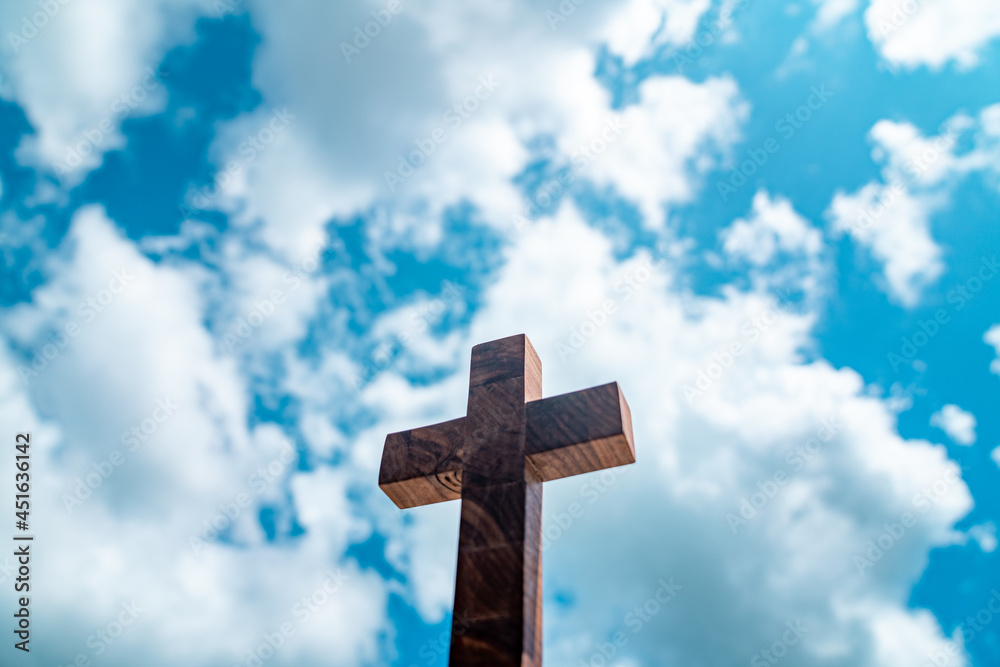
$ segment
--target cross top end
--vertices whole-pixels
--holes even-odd
[[[541,666],[541,490],[543,482],[635,462],[630,410],[617,382],[543,399],[541,361],[526,335],[521,334],[477,345],[472,350],[467,416],[442,423],[391,434],[386,437],[378,485],[399,508],[406,508],[461,498],[462,505],[450,665],[454,666],[486,665]]]

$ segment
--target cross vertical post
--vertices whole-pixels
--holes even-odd
[[[463,457],[462,502],[450,665],[484,664],[540,667],[541,583],[541,480],[527,464],[525,403],[541,398],[541,362],[526,336],[518,336],[478,345],[473,348]]]

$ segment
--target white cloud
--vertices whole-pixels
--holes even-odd
[[[53,173],[59,164],[69,168],[66,183],[79,183],[89,169],[100,163],[104,151],[122,146],[119,124],[126,115],[142,115],[160,109],[166,99],[164,85],[149,76],[170,46],[191,36],[197,12],[211,7],[210,0],[148,3],[137,0],[78,0],[47,5],[56,8],[50,19],[35,0],[16,0],[0,4],[0,28],[3,34],[2,46],[10,88],[39,135],[23,145],[19,157]]]
[[[960,159],[954,152],[958,134],[972,122],[962,115],[948,121],[941,135],[925,139],[912,124],[883,120],[875,124],[870,133],[873,159],[882,163],[882,182],[872,181],[853,193],[837,192],[827,212],[835,232],[849,234],[860,246],[868,248],[875,259],[883,265],[883,289],[895,300],[910,308],[918,304],[925,289],[936,282],[945,269],[941,249],[932,236],[930,217],[946,205],[949,187],[978,160],[973,154]]]
[[[1000,323],[990,328],[984,335],[984,341],[988,344],[994,347],[997,356],[998,357],[991,362],[990,370],[994,373],[1000,375]]]
[[[766,191],[760,191],[754,196],[752,216],[748,219],[739,219],[720,233],[725,252],[732,257],[741,257],[758,267],[771,263],[778,252],[815,257],[823,247],[822,234],[793,209],[789,201],[783,198],[772,199]]]
[[[1000,447],[998,447],[992,451],[991,456],[994,462],[1000,467]]]
[[[930,187],[942,184],[952,175],[961,170],[962,160],[953,153],[960,132],[972,125],[972,120],[962,115],[949,119],[943,128],[943,132],[938,136],[925,138],[915,126],[909,123],[880,120],[871,128],[870,137],[874,145],[872,154],[876,161],[884,161],[883,173],[889,181],[899,181],[915,187]]]
[[[612,187],[640,207],[649,226],[663,224],[662,205],[691,200],[699,179],[739,137],[739,126],[749,113],[732,79],[718,77],[697,85],[681,77],[651,77],[640,87],[640,102],[613,113],[609,94],[593,76],[595,46],[608,41],[643,49],[657,25],[633,17],[667,16],[657,39],[688,40],[708,4],[702,0],[661,2],[634,0],[606,5],[579,6],[568,20],[551,31],[540,3],[518,2],[498,7],[467,5],[457,12],[453,4],[407,5],[362,52],[347,62],[339,43],[352,40],[353,28],[371,17],[350,6],[310,3],[277,9],[263,2],[253,6],[264,37],[255,66],[254,82],[273,103],[286,106],[299,116],[291,134],[302,148],[295,157],[318,167],[309,182],[320,172],[339,183],[335,190],[307,190],[304,202],[322,202],[328,210],[362,209],[359,198],[395,202],[392,208],[405,228],[394,228],[394,236],[435,244],[441,211],[464,200],[474,203],[489,224],[513,232],[511,217],[526,205],[510,180],[529,164],[527,145],[548,134],[556,139],[559,162],[569,165],[585,145],[594,149],[576,178]],[[244,191],[249,215],[262,215],[269,226],[281,227],[278,179],[268,177],[284,169],[300,172],[288,159],[271,169],[278,152],[264,155],[250,171],[259,170],[269,184]],[[384,174],[396,172],[401,162],[438,128],[446,137],[393,193]],[[484,76],[500,83],[456,128],[444,116],[476,90]],[[330,76],[320,79],[288,66],[288,62],[324,62]],[[608,125],[620,122],[627,126],[609,139]],[[394,80],[394,86],[371,86],[377,80]],[[330,39],[330,26],[336,26],[337,39]]]
[[[896,300],[909,308],[918,304],[925,288],[934,284],[943,272],[942,251],[931,236],[929,218],[933,208],[926,199],[915,197],[898,185],[885,186],[872,182],[852,194],[836,193],[828,211],[835,231],[849,234],[861,245],[869,248],[874,258],[883,264],[884,289]]]
[[[626,64],[631,65],[643,57],[652,55],[658,48],[668,44],[678,45],[690,42],[694,37],[700,21],[711,5],[710,0],[630,0],[608,20],[603,36],[611,51],[622,56]]]
[[[687,202],[693,198],[697,181],[692,175],[706,172],[719,164],[719,159],[740,137],[740,125],[748,113],[748,106],[741,101],[735,82],[727,78],[709,79],[703,84],[696,84],[683,77],[660,77],[645,80],[639,89],[641,103],[626,108],[620,116],[625,126],[620,139],[608,142],[606,154],[594,155],[583,176],[600,185],[612,185],[626,198],[638,203],[646,224],[652,227],[662,227],[666,217],[662,207],[666,204]],[[595,146],[603,126],[594,126],[589,138],[567,138],[566,143],[578,150],[581,145]]]
[[[912,123],[881,120],[874,125],[869,135],[873,144],[872,157],[881,166],[881,181],[872,181],[852,193],[837,192],[827,212],[835,232],[848,234],[883,266],[881,287],[895,300],[908,307],[918,305],[924,291],[939,279],[945,268],[943,251],[932,235],[931,218],[949,205],[952,193],[961,179],[978,172],[988,181],[997,181],[1000,173],[1000,104],[984,108],[975,119],[961,112],[945,121],[940,134],[926,138]],[[960,153],[956,148],[960,141],[972,147]]]
[[[386,582],[341,560],[348,545],[365,539],[373,527],[352,509],[347,490],[356,481],[350,469],[295,474],[283,453],[292,445],[273,424],[248,428],[247,379],[203,326],[206,306],[200,271],[150,262],[116,231],[99,209],[89,207],[75,216],[64,246],[48,263],[49,281],[34,292],[32,302],[12,309],[2,318],[5,344],[0,365],[0,409],[20,428],[33,428],[34,509],[38,532],[54,542],[36,556],[36,567],[49,576],[33,598],[39,609],[67,610],[43,615],[37,655],[53,664],[82,653],[95,658],[86,636],[113,619],[116,608],[134,598],[145,612],[125,637],[100,659],[108,665],[222,664],[243,656],[287,620],[294,624],[297,636],[281,650],[281,664],[354,664],[376,660],[379,633],[385,631]],[[307,534],[291,542],[267,543],[257,514],[263,506],[282,506],[289,493]],[[326,571],[340,568],[347,578],[335,593],[315,593],[324,600],[306,624],[292,610],[297,601],[321,589]],[[35,375],[9,356],[9,340],[52,357]],[[202,531],[211,520],[233,525],[229,542],[215,542]],[[95,471],[108,468],[114,449],[125,458],[104,480]],[[146,439],[133,449],[126,437],[132,426],[140,428]],[[250,478],[262,465],[274,475],[260,486]],[[84,498],[69,514],[65,503],[80,487]],[[177,406],[166,418],[154,409],[162,399]],[[253,503],[241,512],[235,506],[239,493],[249,494]],[[203,549],[191,549],[191,537],[208,538]],[[59,336],[72,321],[75,333]],[[192,641],[178,644],[176,636],[188,636]]]
[[[791,72],[812,69],[809,57],[814,41],[824,41],[828,47],[833,39],[840,39],[847,18],[856,13],[859,6],[859,0],[811,0],[816,9],[815,14],[806,31],[793,40],[785,60],[777,69],[776,74],[779,78],[786,78]],[[797,3],[785,5],[785,13],[790,16],[797,16],[804,8]]]
[[[872,0],[864,15],[868,36],[884,59],[893,64],[909,68],[924,66],[937,70],[953,60],[962,70],[977,66],[984,48],[1000,34],[1000,4],[978,0],[911,0],[907,2],[896,0]]]
[[[815,21],[815,25],[817,29],[822,30],[828,29],[837,25],[845,18],[851,14],[858,8],[859,4],[858,0],[813,0],[813,3],[819,5],[819,9]]]
[[[211,186],[191,191],[186,199],[197,208],[218,209],[229,213],[232,224],[251,229],[263,222],[259,240],[275,250],[280,257],[291,263],[311,255],[323,235],[322,228],[333,216],[343,216],[366,206],[372,197],[374,189],[357,181],[342,182],[329,163],[310,147],[310,128],[304,126],[299,112],[294,108],[265,106],[249,114],[244,114],[220,127],[213,142],[210,159],[222,169],[229,165],[237,165],[233,180],[217,189]],[[247,140],[271,129],[270,125],[277,116],[285,123],[275,123],[281,128],[268,143],[257,142],[263,150],[254,150]]]
[[[986,522],[986,523],[974,526],[967,531],[971,537],[976,540],[981,550],[985,553],[991,553],[995,551],[998,545],[997,536],[997,526],[992,522]]]
[[[976,430],[977,420],[973,414],[965,411],[956,405],[948,404],[931,416],[930,425],[936,427],[946,432],[949,437],[956,443],[967,446],[976,443]]]

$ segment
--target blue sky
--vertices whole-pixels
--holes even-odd
[[[492,7],[433,2],[313,2],[74,0],[65,4],[16,0],[0,7],[0,414],[6,433],[32,432],[35,631],[29,656],[3,645],[4,664],[205,665],[446,665],[458,525],[457,502],[399,512],[375,485],[385,434],[463,415],[472,345],[526,332],[543,360],[547,396],[618,380],[633,410],[638,461],[633,467],[547,483],[544,508],[545,654],[548,665],[994,665],[1000,660],[998,545],[1000,434],[992,417],[1000,388],[1000,244],[996,224],[1000,186],[1000,10],[986,0],[814,0],[787,4],[726,0],[627,0],[593,3],[519,1]],[[2,586],[11,586],[10,563],[0,559]],[[13,496],[12,475],[3,475],[0,494]]]

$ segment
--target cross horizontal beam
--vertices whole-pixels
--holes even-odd
[[[465,435],[465,417],[445,422],[387,435],[384,447],[379,477],[379,486],[396,505],[402,509],[461,498],[462,454],[462,445]]]
[[[526,403],[526,457],[543,482],[634,463],[635,455],[629,407],[617,382]]]
[[[526,403],[526,450],[527,458],[542,482],[634,463],[635,454],[629,407],[617,381],[604,385]],[[399,508],[407,508],[460,499],[462,487],[462,447],[465,436],[465,417],[436,424],[390,434],[386,437],[378,485]]]

